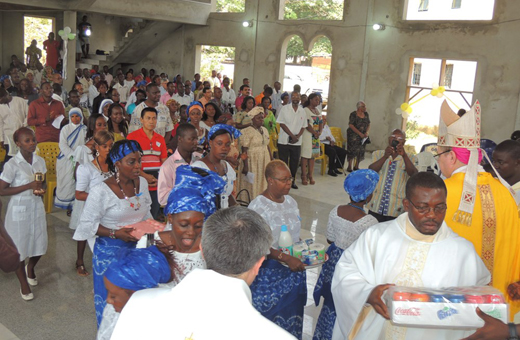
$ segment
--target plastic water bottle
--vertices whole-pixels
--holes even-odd
[[[292,256],[293,252],[293,244],[292,237],[289,231],[288,230],[286,225],[282,225],[279,240],[278,239],[279,250],[288,255]]]

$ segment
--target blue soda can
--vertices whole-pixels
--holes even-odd
[[[431,294],[430,297],[431,302],[441,303],[446,301],[443,295],[433,294]]]
[[[447,296],[448,300],[453,303],[462,303],[466,300],[465,299],[464,295],[455,294],[451,294]]]

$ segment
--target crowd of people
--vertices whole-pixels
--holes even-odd
[[[41,53],[34,43],[28,50],[27,67],[16,56],[0,88],[0,132],[7,155],[0,178],[0,196],[11,196],[5,219],[6,233],[0,229],[2,260],[14,258],[12,267],[19,281],[22,300],[35,299],[31,287],[39,284],[35,268],[47,248],[47,227],[42,199],[45,193],[46,162],[36,154],[37,143],[58,142],[60,153],[56,161],[57,186],[54,205],[67,211],[77,246],[76,271],[82,277],[93,276],[98,339],[136,339],[163,337],[198,339],[249,338],[301,339],[307,292],[306,265],[298,258],[281,251],[278,242],[284,225],[294,242],[300,242],[301,216],[297,201],[288,194],[298,188],[296,174],[301,165],[301,185],[315,185],[315,159],[325,153],[329,158],[328,175],[336,177],[345,171],[345,202],[331,210],[327,226],[328,260],[323,266],[314,293],[315,304],[323,303],[313,339],[463,339],[502,339],[507,326],[478,312],[487,324],[473,336],[474,330],[407,328],[386,322],[391,317],[381,295],[392,285],[432,288],[491,285],[503,293],[513,316],[520,311],[520,144],[517,133],[497,146],[489,163],[494,173],[486,173],[481,165],[479,103],[460,117],[445,103],[442,108],[436,157],[445,180],[435,173],[417,171],[417,157],[405,151],[406,133],[398,129],[391,132],[386,149],[375,151],[368,169],[360,169],[371,126],[365,102],[358,102],[349,119],[346,148],[337,145],[327,121],[321,93],[311,93],[304,99],[297,84],[291,93],[282,92],[278,80],[253,97],[247,77],[240,86],[214,70],[204,82],[198,73],[192,81],[177,74],[171,81],[166,74],[143,68],[139,74],[118,69],[112,77],[107,67],[77,70],[74,86],[67,92],[55,65],[49,65],[39,79],[29,67],[37,67]],[[83,261],[87,243],[93,254],[92,268]],[[176,327],[133,327],[137,324],[165,324],[176,321]],[[184,305],[183,309],[171,309],[168,302]]]

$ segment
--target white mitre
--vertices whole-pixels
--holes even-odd
[[[509,184],[500,176],[489,159],[486,152],[480,149],[481,121],[481,107],[478,99],[471,109],[461,117],[453,111],[445,100],[441,107],[439,127],[438,146],[461,148],[470,150],[470,154],[463,185],[463,189],[459,206],[452,219],[467,226],[471,225],[472,215],[477,193],[477,185],[479,149],[492,166],[498,178],[502,184],[507,187],[515,200],[516,194]]]

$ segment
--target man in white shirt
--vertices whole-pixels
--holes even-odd
[[[506,140],[497,145],[492,155],[493,164],[496,170],[503,179],[512,187],[516,194],[517,199],[520,201],[520,141]]]
[[[87,97],[88,97],[90,86],[93,85],[93,81],[92,81],[90,72],[88,68],[84,68],[83,71],[83,76],[79,81],[81,84],[83,88],[83,94],[87,95]]]
[[[6,158],[6,161],[17,153],[18,149],[13,139],[14,132],[20,128],[27,125],[28,106],[26,101],[19,97],[13,97],[4,89],[0,87],[0,145],[6,149],[8,158]]]
[[[102,74],[104,75],[105,80],[108,84],[109,88],[112,86],[113,76],[109,73],[109,69],[107,65],[105,65],[104,67],[103,65],[103,70]]]
[[[282,95],[281,87],[281,83],[279,81],[275,81],[273,94],[271,96],[272,103],[271,104],[274,112],[276,115],[279,111],[279,110],[282,105],[281,95]]]
[[[163,104],[159,102],[160,98],[160,91],[158,86],[153,83],[149,83],[146,88],[147,99],[136,107],[132,114],[129,129],[129,133],[137,130],[142,127],[141,118],[141,112],[144,108],[149,107],[155,108],[157,112],[157,124],[154,131],[164,137],[173,130],[174,126],[168,108]]]
[[[190,96],[185,94],[185,88],[182,82],[178,82],[177,85],[177,94],[173,95],[172,98],[180,104],[179,107],[180,109],[180,106],[185,105],[189,106],[191,102],[191,98]]]
[[[272,241],[271,229],[259,214],[245,207],[235,206],[230,208],[217,211],[204,223],[204,231],[201,242],[201,248],[208,270],[196,269],[191,272],[174,288],[164,288],[148,289],[134,293],[122,311],[112,336],[112,340],[152,339],[199,340],[263,340],[267,339],[286,340],[295,340],[293,336],[261,315],[252,305],[252,298],[249,286],[257,275],[260,267],[269,251]],[[231,249],[234,251],[222,251],[222,249]]]
[[[298,189],[295,183],[295,179],[300,159],[301,149],[301,140],[300,138],[308,124],[306,113],[303,108],[299,105],[300,99],[300,94],[294,91],[291,95],[291,105],[286,105],[282,107],[278,116],[277,121],[280,125],[280,130],[278,142],[279,158],[289,166],[293,180],[291,188]]]
[[[217,76],[217,72],[216,70],[212,70],[212,74],[209,80],[211,84],[210,88],[217,87],[221,87],[221,85],[220,81]]]
[[[326,114],[323,117],[323,128],[322,133],[319,138],[321,143],[323,143],[325,148],[325,153],[329,159],[329,166],[328,175],[335,177],[342,172],[344,167],[347,151],[339,146],[335,145],[336,141],[332,133],[330,128],[327,123]]]
[[[124,75],[121,73],[117,75],[118,81],[118,83],[112,87],[117,90],[120,96],[120,102],[121,104],[125,104],[127,103],[127,99],[130,89],[126,84],[125,86],[125,79]]]
[[[222,101],[226,107],[230,107],[234,111],[235,110],[235,106],[236,96],[235,91],[231,88],[230,87],[230,79],[226,76],[223,80],[222,95]]]
[[[185,85],[185,94],[190,97],[190,104],[193,100],[194,102],[194,94],[192,90],[192,82],[190,80],[186,80]]]
[[[447,208],[447,189],[442,179],[433,173],[420,172],[409,178],[406,187],[406,197],[403,201],[406,213],[401,214],[397,219],[375,225],[366,230],[342,255],[336,266],[331,288],[337,315],[332,340],[356,339],[363,340],[401,339],[406,340],[447,340],[460,339],[476,331],[444,328],[427,328],[399,326],[388,322],[391,312],[382,299],[383,293],[392,285],[400,286],[434,288],[486,285],[490,282],[491,276],[472,244],[452,231],[444,221]]]

